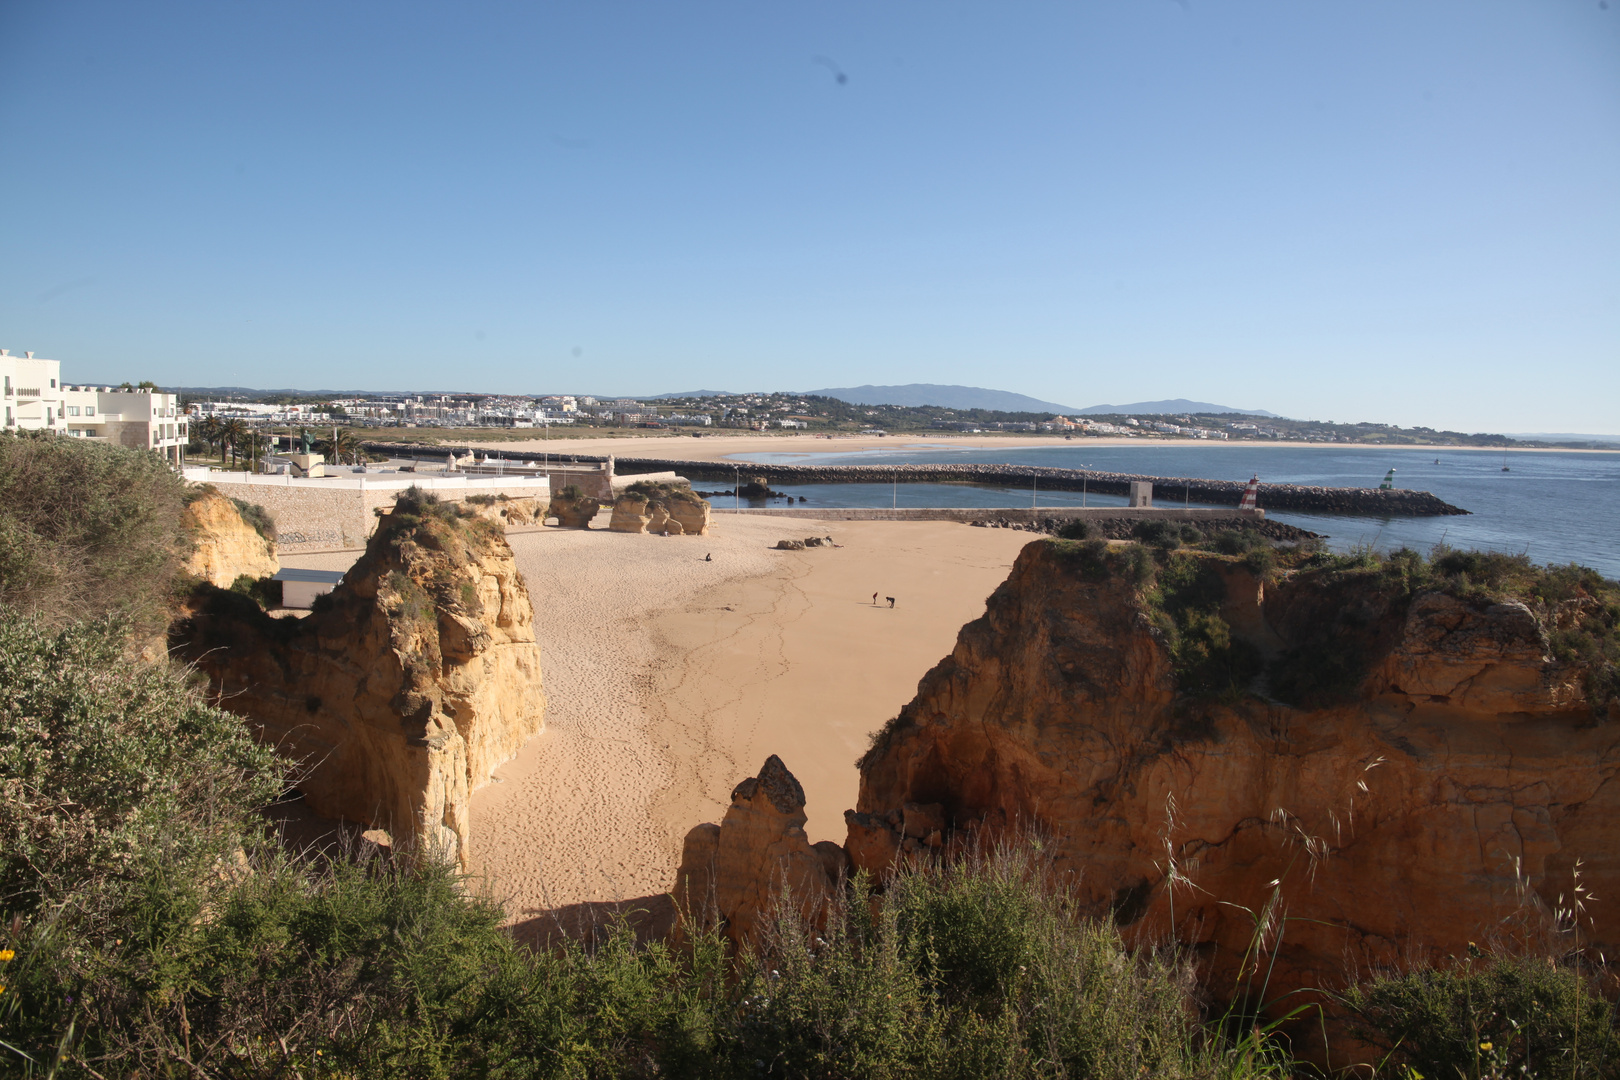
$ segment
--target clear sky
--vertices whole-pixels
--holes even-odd
[[[1473,430],[1620,432],[1620,0],[1064,0],[1060,2],[472,2],[217,0],[195,3],[0,0],[0,345],[58,359],[74,382],[151,378],[166,385],[619,393],[931,382],[992,386],[1078,406],[1181,396],[1329,420],[1423,423]]]

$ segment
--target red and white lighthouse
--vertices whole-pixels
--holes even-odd
[[[1258,478],[1256,473],[1245,488],[1238,507],[1240,511],[1257,511],[1257,500]]]

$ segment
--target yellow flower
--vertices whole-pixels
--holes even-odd
[[[14,950],[7,948],[9,949],[0,949],[0,962],[9,962],[14,958],[15,954]]]
[[[1482,1051],[1488,1052],[1492,1050],[1493,1044],[1487,1040],[1479,1044],[1479,1049]]]

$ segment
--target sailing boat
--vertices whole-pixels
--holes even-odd
[[[1505,450],[1501,471],[1505,473],[1511,471],[1507,463],[1507,453]]]

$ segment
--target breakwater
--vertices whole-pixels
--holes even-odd
[[[829,465],[764,464],[635,457],[615,457],[616,472],[621,475],[674,471],[690,479],[731,481],[759,478],[771,484],[884,483],[959,483],[1126,495],[1132,482],[1153,483],[1155,502],[1164,505],[1180,501],[1237,506],[1247,483],[1240,481],[1184,478],[1036,466],[972,464]],[[1279,510],[1392,517],[1463,515],[1470,513],[1425,491],[1260,483],[1259,507]],[[468,453],[469,447],[424,447],[407,444],[369,443],[366,448],[382,453],[428,456]],[[486,446],[475,449],[514,461],[540,461],[541,453],[505,451]],[[551,461],[602,462],[601,456],[548,454]]]
[[[615,461],[618,474],[673,470],[691,479],[761,478],[772,484],[871,483],[964,483],[1070,491],[1089,491],[1101,494],[1128,495],[1131,482],[1153,483],[1155,503],[1170,504],[1180,501],[1237,506],[1246,486],[1246,482],[1154,476],[1032,466],[968,464],[858,465],[840,466],[707,462],[621,457]],[[1468,514],[1466,510],[1450,505],[1429,492],[1261,483],[1259,490],[1259,506],[1272,509],[1389,516],[1432,516]]]

